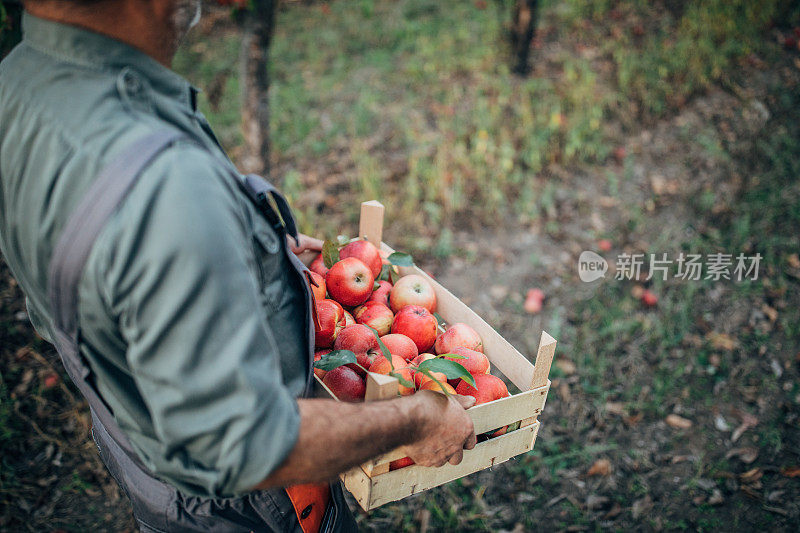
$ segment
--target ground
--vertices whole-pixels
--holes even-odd
[[[507,463],[358,517],[366,530],[690,530],[790,531],[800,518],[800,257],[800,50],[789,46],[798,10],[780,2],[661,2],[545,2],[531,76],[522,80],[508,73],[502,30],[509,6],[500,2],[373,1],[289,4],[280,12],[272,54],[273,176],[289,195],[305,231],[323,235],[355,232],[359,201],[376,198],[387,204],[386,241],[413,254],[416,261],[477,311],[526,356],[534,355],[541,329],[558,338],[552,385],[535,450]],[[127,503],[99,462],[88,435],[85,405],[65,378],[54,351],[34,335],[26,319],[21,293],[5,267],[0,272],[0,448],[0,528],[11,530],[134,530]],[[205,90],[204,110],[235,159],[240,152],[236,71],[237,31],[224,11],[214,10],[182,50],[175,67]],[[667,254],[673,260],[681,254],[762,254],[758,280],[680,280],[673,265],[666,280],[647,278],[649,260],[638,279],[614,279],[619,254]],[[611,265],[605,279],[586,284],[578,278],[577,260],[582,250],[598,251]],[[542,311],[532,316],[522,306],[527,290],[536,286],[547,295]],[[641,290],[650,290],[659,300],[652,308],[640,300]]]

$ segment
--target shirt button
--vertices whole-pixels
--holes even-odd
[[[311,504],[306,507],[305,507],[301,513],[300,517],[301,519],[305,519],[310,515],[312,510],[313,504]]]

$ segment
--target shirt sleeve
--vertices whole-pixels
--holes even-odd
[[[155,438],[132,433],[131,442],[154,473],[187,493],[209,496],[236,496],[255,486],[280,465],[296,443],[299,430],[299,414],[295,398],[283,384],[275,340],[259,298],[259,276],[246,213],[228,171],[200,148],[187,146],[168,150],[144,173],[116,215],[120,228],[109,253],[105,284],[108,302],[127,345],[126,359],[153,423]]]

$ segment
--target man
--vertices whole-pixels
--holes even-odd
[[[54,310],[47,296],[49,264],[67,221],[103,168],[141,139],[160,131],[179,132],[183,138],[150,161],[95,240],[77,285],[78,350],[97,392],[124,438],[111,438],[95,419],[95,437],[105,463],[129,495],[142,531],[242,531],[348,529],[355,527],[337,484],[318,486],[351,467],[400,445],[418,465],[457,464],[476,439],[464,409],[473,400],[423,392],[411,397],[367,404],[350,404],[304,398],[310,382],[309,315],[304,280],[291,264],[283,232],[264,218],[231,178],[235,171],[196,106],[196,90],[168,68],[179,41],[199,15],[199,0],[30,0],[25,3],[24,40],[0,65],[0,248],[25,294],[32,322],[45,339],[54,339]],[[318,242],[303,236],[294,251],[318,247]]]

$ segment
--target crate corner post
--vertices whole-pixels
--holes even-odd
[[[385,209],[384,205],[376,200],[362,202],[361,207],[359,229],[359,238],[365,238],[379,249],[381,248],[383,227]]]

